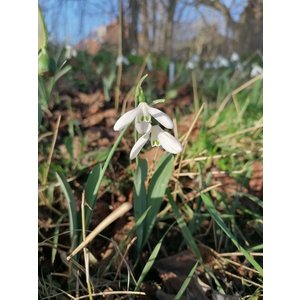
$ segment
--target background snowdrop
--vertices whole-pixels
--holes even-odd
[[[77,55],[77,50],[73,47],[70,45],[66,45],[65,48],[65,58],[67,59],[71,59],[72,57],[76,57]]]
[[[255,64],[253,64],[252,67],[250,74],[251,77],[254,77],[262,74],[263,72],[263,71],[262,67],[259,66]]]
[[[118,56],[116,60],[116,64],[117,66],[122,64],[125,65],[129,65],[129,59],[128,61],[127,57],[123,56]]]
[[[237,54],[239,53],[233,52],[230,58],[230,61],[233,62],[238,62],[240,59],[239,55]]]

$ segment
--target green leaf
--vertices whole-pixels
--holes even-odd
[[[155,223],[157,215],[160,209],[161,204],[173,170],[173,165],[174,159],[173,155],[169,154],[165,154],[160,160],[156,168],[149,185],[147,197],[147,207],[151,207],[151,208],[146,219],[145,233],[144,237],[143,246],[145,245],[151,233]]]
[[[246,258],[259,273],[261,275],[263,275],[263,270],[262,268],[250,254],[250,253],[239,244],[236,238],[230,231],[215,208],[215,207],[211,199],[208,195],[202,193],[201,197],[207,209],[211,216],[214,220],[224,232],[231,240],[236,247],[237,247],[239,251],[243,253],[243,254]]]
[[[73,68],[69,65],[67,65],[57,72],[56,72],[54,77],[50,79],[50,81],[47,90],[48,95],[51,95],[51,93],[53,89],[54,86],[58,80],[72,69]]]
[[[85,209],[85,224],[87,230],[88,228],[93,208],[94,208],[98,191],[100,186],[101,180],[102,167],[101,164],[97,164],[91,171],[89,175],[86,183],[85,192],[85,198],[87,206]]]
[[[51,263],[54,264],[55,259],[57,252],[58,245],[59,231],[59,226],[66,215],[65,214],[61,216],[56,223],[56,225],[53,237],[53,246],[51,256]]]
[[[183,218],[183,217],[178,208],[169,189],[167,189],[167,195],[169,202],[171,205],[177,222],[181,230],[183,236],[186,242],[186,243],[189,247],[194,253],[200,262],[202,262],[202,259],[201,254],[197,245],[188,227]]]
[[[56,174],[57,179],[64,194],[67,202],[69,219],[70,235],[71,239],[72,249],[77,246],[77,240],[78,223],[76,207],[76,202],[75,200],[69,184],[66,178],[63,173],[58,171]]]
[[[157,256],[159,252],[163,241],[165,237],[170,230],[174,225],[173,223],[164,234],[155,247],[152,252],[144,268],[143,269],[141,274],[137,282],[135,289],[135,291],[138,291],[145,277],[148,273],[154,263]]]
[[[127,127],[122,130],[110,151],[103,166],[103,167],[96,168],[96,167],[92,170],[94,170],[94,174],[93,175],[89,174],[88,180],[88,182],[90,178],[89,189],[89,193],[90,194],[86,195],[86,200],[88,195],[88,198],[92,193],[93,197],[96,197],[98,191],[105,174],[106,171],[109,165],[111,159],[115,151],[126,131]],[[88,228],[90,219],[91,217],[93,208],[95,204],[95,200],[97,200],[90,197],[91,200],[87,200],[87,204],[93,204],[91,205],[90,205],[92,210],[90,212],[89,210],[89,215],[86,219],[86,228]],[[88,201],[92,201],[90,203]],[[91,178],[89,177],[92,176]]]
[[[38,52],[42,47],[46,48],[47,44],[48,36],[47,37],[47,32],[43,15],[41,11],[40,7],[38,7]]]
[[[175,300],[180,300],[182,296],[189,284],[194,274],[199,263],[199,261],[197,261],[191,270],[187,277],[184,281],[180,289],[176,295],[174,299]]]
[[[147,176],[147,162],[148,161],[140,159],[138,163],[137,169],[135,173],[134,180],[134,217],[136,222],[142,215],[145,211],[147,207],[147,197],[145,185],[145,181]],[[142,247],[144,230],[145,223],[144,221],[141,225],[136,228],[137,236],[137,249],[139,253]]]

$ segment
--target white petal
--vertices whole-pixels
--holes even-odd
[[[130,158],[131,160],[135,158],[139,153],[148,140],[149,138],[150,133],[149,131],[139,138],[133,147],[130,153]]]
[[[148,110],[149,114],[153,116],[157,121],[165,127],[169,129],[172,129],[173,127],[173,123],[169,116],[160,110],[152,107],[148,106]]]
[[[173,136],[167,132],[162,130],[158,133],[158,139],[162,147],[167,151],[171,153],[176,154],[181,152],[183,148],[179,141]]]
[[[139,134],[143,134],[147,132],[149,130],[149,126],[151,126],[149,122],[138,122],[136,117],[135,122],[135,127]]]
[[[114,126],[114,130],[117,131],[118,131],[124,128],[133,121],[138,114],[139,114],[140,110],[139,106],[134,109],[129,111],[120,117],[117,121]]]

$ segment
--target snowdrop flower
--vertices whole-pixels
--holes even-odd
[[[220,55],[218,56],[217,56],[213,64],[214,68],[228,67],[229,65],[229,64],[228,60],[224,57]]]
[[[189,61],[188,61],[186,65],[186,68],[189,69],[194,69],[195,68],[195,64],[193,62]]]
[[[156,146],[157,147],[161,146],[164,150],[173,154],[176,154],[181,152],[182,150],[182,146],[178,140],[173,136],[169,133],[163,130],[159,125],[155,125],[153,126],[149,123],[148,122],[147,127],[145,133],[139,138],[133,147],[130,153],[130,158],[131,160],[135,158],[150,138],[151,145],[152,147]]]
[[[70,45],[66,45],[65,48],[65,58],[68,59],[72,59],[70,58],[75,57],[77,56],[77,52],[75,48],[74,48]]]
[[[191,70],[195,68],[196,67],[200,60],[199,56],[195,55],[194,54],[188,62],[187,61],[186,67],[187,69],[191,69]]]
[[[237,54],[239,53],[233,52],[230,59],[232,63],[233,62],[238,62],[240,59],[239,55]]]
[[[135,125],[136,129],[140,134],[144,134],[149,126],[147,126],[151,121],[151,116],[155,119],[166,128],[171,129],[173,128],[173,123],[169,116],[160,110],[152,107],[148,105],[148,104],[144,102],[140,102],[137,107],[127,112],[118,119],[114,126],[114,131],[120,131],[128,125],[135,120]]]
[[[152,61],[150,56],[147,56],[146,63],[147,63],[147,67],[149,71],[152,71],[153,69]]]
[[[255,64],[252,64],[252,68],[250,74],[251,77],[254,77],[262,74],[263,72],[263,71],[262,67],[259,66]]]
[[[118,56],[116,60],[116,64],[117,66],[122,64],[129,65],[129,61],[128,61],[127,57],[123,56]]]

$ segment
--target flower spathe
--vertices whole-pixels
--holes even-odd
[[[173,123],[169,116],[160,110],[149,106],[146,102],[141,102],[137,107],[127,112],[118,119],[114,126],[114,131],[120,131],[128,125],[135,120],[135,124],[137,131],[141,134],[145,133],[147,129],[147,124],[150,124],[152,117],[165,127],[169,129],[173,129]]]
[[[139,153],[144,146],[150,138],[151,143],[152,147],[156,146],[156,147],[160,146],[165,150],[170,153],[175,154],[180,153],[182,150],[182,146],[178,140],[173,136],[169,133],[165,131],[158,125],[153,126],[149,123],[148,122],[147,127],[145,133],[139,138],[133,147],[130,153],[130,159],[134,159]]]

